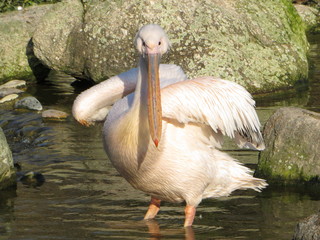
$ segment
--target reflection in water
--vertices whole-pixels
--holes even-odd
[[[71,117],[65,122],[43,122],[39,114],[35,112],[27,112],[0,110],[0,123],[8,137],[15,161],[20,163],[23,171],[33,171],[42,173],[47,181],[42,186],[34,188],[18,183],[17,191],[0,192],[0,240],[5,239],[219,239],[278,240],[291,239],[296,223],[302,219],[318,211],[320,204],[320,193],[313,188],[277,189],[271,186],[261,193],[250,191],[237,191],[230,197],[217,200],[211,199],[204,200],[198,208],[193,228],[186,229],[182,227],[184,218],[183,205],[164,203],[155,221],[142,221],[149,202],[149,197],[131,187],[112,167],[104,152],[101,139],[101,124],[88,128],[80,126]],[[319,57],[314,56],[315,66],[311,73],[310,89],[297,93],[293,90],[268,96],[259,96],[257,99],[258,113],[263,124],[275,110],[281,106],[298,106],[316,110],[320,110],[319,90],[312,90],[319,86]],[[30,87],[29,91],[38,98],[46,108],[53,107],[71,113],[71,105],[76,95],[70,83],[73,79],[60,77],[44,85]],[[257,152],[238,150],[231,143],[224,148],[236,158],[254,168],[257,161]],[[319,49],[319,45],[310,45],[313,50]]]
[[[148,231],[150,235],[150,240],[154,240],[161,239],[160,228],[160,227],[157,221],[155,220],[147,220],[149,221],[145,221],[147,226],[148,226]]]
[[[165,237],[162,233],[161,235],[161,231],[159,223],[155,220],[146,220],[148,221],[144,221],[148,228],[148,232],[150,235],[150,240],[157,240]],[[187,227],[177,231],[176,230],[171,232],[170,235],[174,236],[178,236],[181,235],[182,237],[182,232],[184,232],[184,239],[187,240],[196,240],[195,235],[192,225],[191,227]],[[165,234],[168,235],[168,232]],[[180,239],[182,239],[181,237]]]

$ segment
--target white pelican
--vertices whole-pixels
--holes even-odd
[[[168,51],[170,45],[167,35],[161,27],[150,23],[139,30],[135,38],[135,45],[140,55],[138,68],[119,75],[97,85],[85,91],[76,98],[73,108],[73,116],[82,124],[89,125],[98,120],[103,120],[108,112],[107,107],[116,102],[108,114],[103,129],[103,139],[106,152],[109,158],[116,169],[133,187],[142,191],[151,196],[151,202],[144,219],[153,219],[159,211],[161,201],[178,202],[186,201],[184,227],[192,226],[198,204],[205,198],[215,198],[229,195],[233,191],[237,189],[252,189],[259,191],[268,185],[264,180],[252,177],[250,170],[225,153],[218,150],[221,146],[224,135],[234,138],[240,147],[247,146],[260,150],[264,150],[264,143],[259,129],[260,124],[254,108],[255,103],[250,94],[241,86],[233,82],[211,77],[203,77],[185,81],[185,76],[179,67],[170,65],[159,65],[161,56]],[[161,83],[161,91],[159,85],[159,74]],[[135,89],[134,93],[124,96]]]

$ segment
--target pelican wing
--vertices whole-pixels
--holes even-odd
[[[250,94],[241,86],[233,82],[211,77],[204,77],[172,84],[161,90],[163,118],[175,119],[182,123],[187,123],[191,122],[209,125],[216,133],[220,133],[236,139],[237,144],[241,147],[252,147],[263,151],[264,147],[263,139],[260,132],[260,123],[254,107],[255,103]]]
[[[81,93],[74,102],[72,112],[76,120],[85,125],[89,125],[94,124],[95,121],[104,121],[112,105],[134,91],[138,77],[138,68],[133,68],[128,71],[115,76],[92,87]],[[171,64],[160,64],[159,72],[160,71],[161,88],[173,83],[186,80],[187,78],[183,71],[179,66]],[[113,112],[117,115],[120,115],[129,108],[130,102],[133,98],[122,100]]]
[[[136,68],[120,74],[98,84],[86,90],[79,95],[74,102],[72,110],[73,115],[77,121],[85,125],[90,125],[97,121],[103,121],[108,113],[112,105],[118,100],[135,90],[138,72]]]

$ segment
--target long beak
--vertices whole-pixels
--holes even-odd
[[[160,54],[148,54],[148,112],[149,128],[151,137],[156,147],[157,147],[161,139],[162,127],[162,115],[161,100],[160,89],[159,70],[160,58]]]

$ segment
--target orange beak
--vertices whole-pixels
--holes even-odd
[[[161,99],[160,90],[159,69],[160,59],[161,55],[157,53],[152,54],[148,54],[148,111],[149,129],[151,137],[156,147],[157,147],[161,139],[162,129],[162,116]]]

